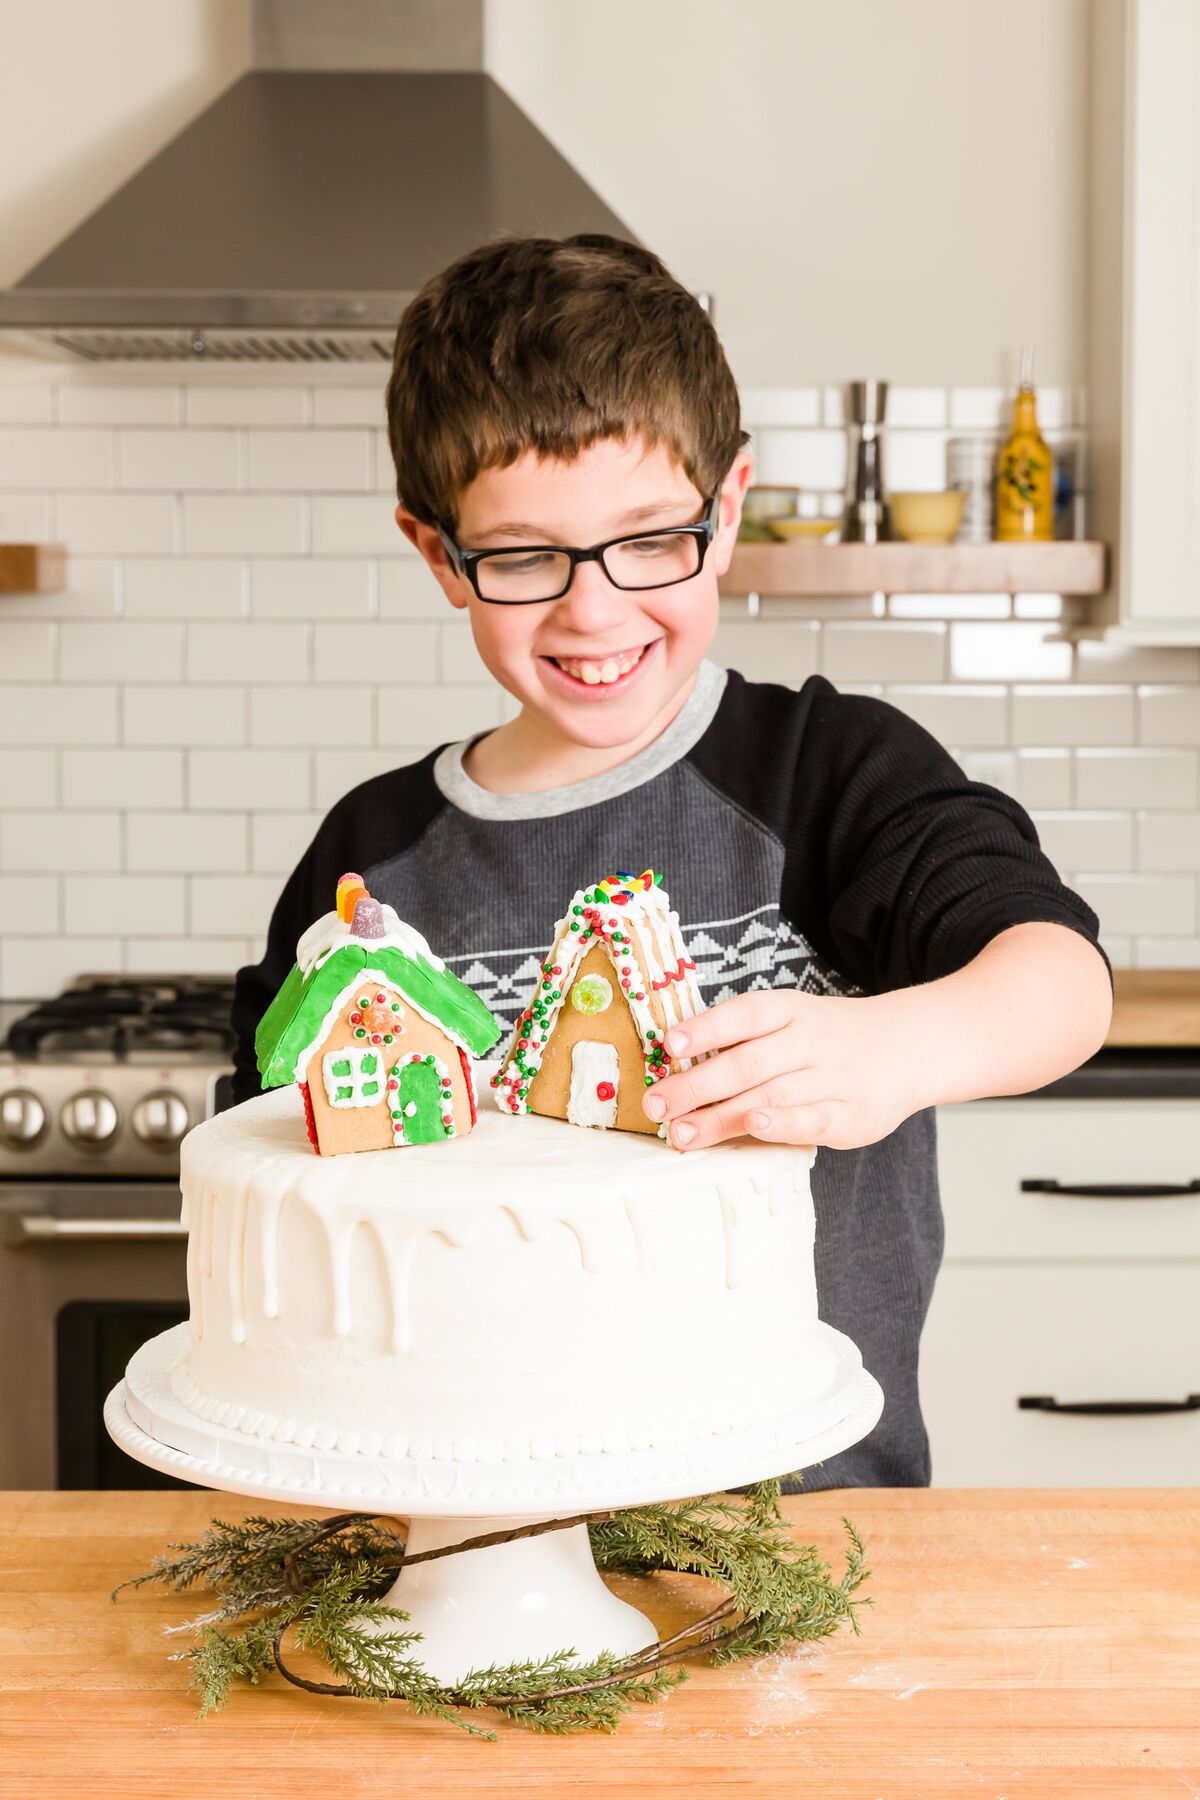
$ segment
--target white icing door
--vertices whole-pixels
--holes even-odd
[[[617,1049],[612,1043],[581,1040],[573,1047],[567,1115],[568,1121],[576,1125],[610,1128],[616,1124],[619,1066]]]

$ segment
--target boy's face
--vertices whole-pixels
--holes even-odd
[[[718,527],[698,575],[669,587],[631,591],[613,587],[597,561],[577,565],[568,593],[554,601],[520,605],[483,603],[450,563],[437,532],[398,506],[396,521],[424,556],[454,607],[469,609],[476,647],[490,672],[545,728],[569,742],[602,750],[651,739],[677,711],[714,636],[718,618],[718,579],[728,567],[751,469],[749,454],[740,452],[722,486]],[[484,470],[461,495],[455,539],[465,549],[518,548],[523,544],[554,544],[583,548],[623,535],[697,522],[706,500],[667,449],[636,439],[599,441],[568,461],[541,459],[529,451],[508,467]]]

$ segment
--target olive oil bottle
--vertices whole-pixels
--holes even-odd
[[[1048,541],[1054,538],[1053,500],[1054,468],[1052,456],[1039,429],[1032,376],[1033,364],[1032,351],[1022,351],[1021,382],[1015,399],[1011,433],[999,453],[996,478],[995,534],[998,541]]]

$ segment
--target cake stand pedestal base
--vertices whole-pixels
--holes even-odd
[[[426,1670],[442,1685],[453,1686],[481,1666],[537,1661],[566,1648],[583,1663],[606,1651],[625,1657],[656,1642],[656,1629],[644,1615],[609,1592],[593,1561],[586,1525],[578,1525],[507,1543],[464,1552],[404,1568],[383,1601],[409,1613],[409,1626],[381,1623],[379,1630],[413,1629],[423,1635],[415,1653]],[[413,1519],[406,1545],[410,1555],[539,1520],[464,1519]],[[486,1655],[481,1657],[481,1622],[486,1619]]]
[[[184,1406],[171,1388],[171,1370],[188,1354],[189,1328],[184,1322],[141,1346],[105,1403],[104,1420],[111,1437],[132,1457],[177,1478],[252,1497],[411,1520],[408,1551],[438,1548],[513,1525],[633,1507],[736,1488],[811,1466],[865,1438],[880,1417],[884,1396],[850,1339],[821,1323],[813,1341],[827,1371],[826,1385],[787,1413],[704,1437],[638,1453],[586,1455],[496,1464],[368,1457],[274,1441],[206,1420]],[[583,1525],[405,1567],[386,1597],[424,1634],[413,1655],[441,1682],[452,1686],[470,1670],[545,1658],[565,1648],[588,1661],[604,1650],[627,1656],[656,1641],[654,1628],[644,1616],[609,1593],[596,1569]]]

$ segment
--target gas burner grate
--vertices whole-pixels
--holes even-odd
[[[58,996],[42,1001],[13,1022],[2,1047],[23,1060],[54,1059],[119,1060],[129,1056],[227,1055],[233,1049],[234,1035],[230,1021],[233,981],[206,977],[158,977],[84,976]]]

